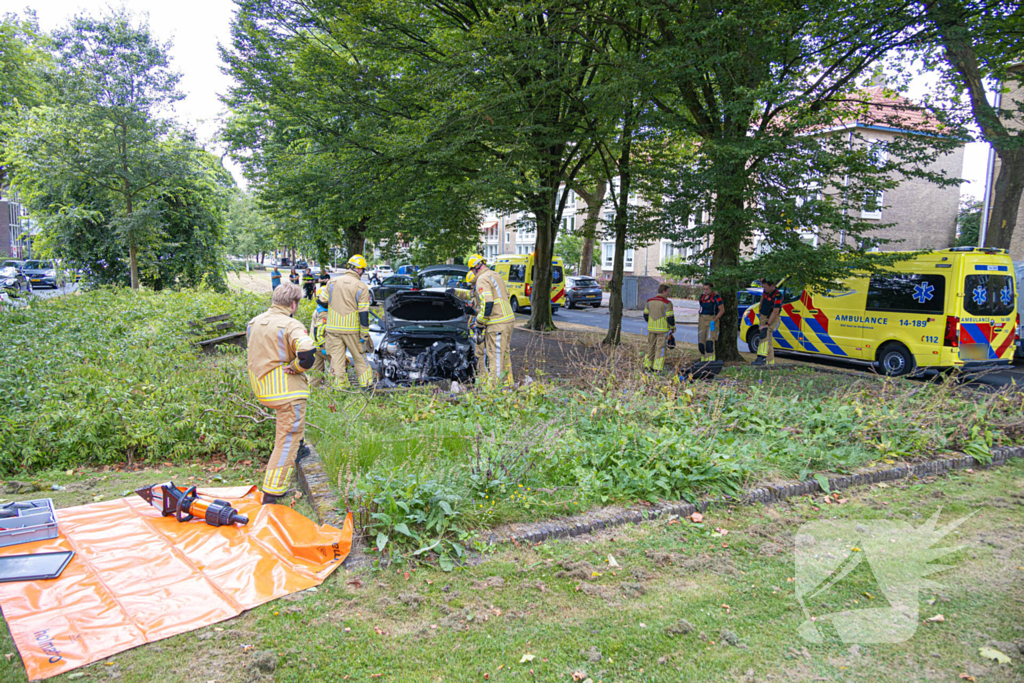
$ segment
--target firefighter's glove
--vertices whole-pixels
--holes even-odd
[[[366,353],[372,353],[374,350],[372,339],[369,337],[367,337],[362,340],[364,351]]]

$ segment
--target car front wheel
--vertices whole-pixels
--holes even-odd
[[[748,351],[753,354],[757,354],[760,338],[759,327],[751,327],[747,334],[746,340],[748,347]]]

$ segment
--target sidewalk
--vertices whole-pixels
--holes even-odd
[[[677,323],[696,323],[698,319],[699,305],[696,301],[684,299],[671,298]],[[643,318],[643,310],[627,310],[623,311],[623,317]],[[607,315],[608,305],[610,295],[605,293],[602,305],[602,309]]]

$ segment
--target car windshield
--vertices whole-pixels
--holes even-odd
[[[466,272],[456,271],[438,271],[420,275],[420,289],[437,288],[459,287],[466,286],[465,279]]]

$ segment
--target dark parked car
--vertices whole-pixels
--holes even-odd
[[[29,279],[33,288],[46,287],[57,288],[56,275],[53,263],[49,261],[37,260],[29,260],[24,263],[23,271],[24,275]]]
[[[381,284],[370,287],[371,297],[371,304],[376,305],[383,302],[393,294],[399,291],[409,291],[415,288],[416,283],[412,276],[402,275],[395,275],[384,279]]]
[[[383,319],[371,325],[370,332],[375,351],[367,358],[380,377],[400,385],[409,385],[444,380],[471,381],[475,372],[475,355],[468,322],[474,311],[465,302],[453,294],[442,291],[400,291],[385,299]]]
[[[31,291],[28,279],[17,267],[11,266],[0,266],[0,288],[15,296],[21,293],[25,293]]]
[[[575,309],[579,304],[588,305],[598,309],[601,305],[603,296],[602,290],[596,279],[586,276],[571,276],[566,278],[566,300],[568,308]]]

